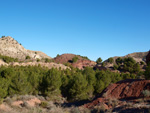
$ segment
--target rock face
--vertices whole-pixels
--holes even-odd
[[[84,69],[82,68],[89,66],[87,67],[92,67],[96,65],[97,64],[93,61],[91,61],[82,57],[78,55],[70,54],[63,54],[59,56],[58,56],[55,58],[54,59],[55,62],[58,63],[65,64],[66,63],[70,63],[73,67],[81,69]],[[72,62],[72,60],[74,57],[78,57],[78,60],[76,62]]]
[[[149,53],[147,52],[134,52],[136,53],[132,53],[125,56],[123,57],[132,57],[135,61],[139,62],[142,61],[146,62],[146,55]]]
[[[146,57],[146,63],[148,64],[150,61],[150,50]]]
[[[143,97],[142,91],[147,89],[148,91],[150,88],[150,80],[133,79],[132,79],[128,79],[126,80],[120,81],[114,84],[109,85],[104,91],[103,96],[105,95],[105,98],[111,98],[122,99],[139,98]]]
[[[72,64],[72,66],[77,68],[82,69],[86,67],[93,67],[97,64],[93,61],[88,60],[84,59],[82,59],[78,61],[77,62]]]
[[[35,59],[40,58],[38,59],[47,58],[51,59],[52,58],[46,55],[46,54],[39,51],[33,51],[25,49],[25,48],[14,39],[11,37],[10,36],[6,37],[0,38],[0,54],[2,55],[9,56],[15,58],[19,58],[17,59],[23,60],[27,57],[25,56],[29,56],[32,58],[30,59]]]
[[[132,53],[121,57],[122,58],[126,58],[131,57],[137,62],[142,62],[140,61],[146,62],[146,57],[148,53],[149,52],[134,52],[136,53]],[[110,58],[113,58],[114,61],[119,57],[117,56],[113,57]],[[108,59],[103,62],[107,63],[108,61]],[[108,67],[109,67],[109,66],[108,65]]]
[[[128,80],[123,80],[113,84],[110,84],[102,93],[101,97],[98,98],[89,103],[85,104],[84,107],[89,108],[93,108],[98,105],[100,105],[104,103],[109,103],[109,100],[118,100],[119,102],[120,99],[127,100],[125,99],[130,100],[141,98],[145,97],[144,96],[142,92],[142,91],[146,90],[150,90],[150,80],[134,79],[126,79]],[[120,101],[121,103],[117,104],[119,105],[123,104],[124,101]],[[111,107],[110,105],[109,107]]]

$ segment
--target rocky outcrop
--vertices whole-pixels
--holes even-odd
[[[78,61],[77,62],[72,64],[73,67],[77,68],[82,69],[86,67],[93,67],[97,64],[93,61],[83,59]]]
[[[146,57],[146,63],[148,64],[150,61],[150,50]]]
[[[119,103],[120,98],[121,99],[126,100],[131,100],[141,98],[145,97],[144,96],[142,92],[145,90],[150,90],[150,80],[134,79],[126,79],[128,80],[123,80],[113,84],[111,84],[102,92],[101,97],[98,98],[89,103],[84,105],[84,107],[89,108],[95,108],[93,107],[104,103],[108,103],[109,100],[118,100]],[[122,103],[125,101],[120,101]],[[111,107],[110,105],[109,107]]]
[[[58,55],[55,59],[54,57],[54,61],[57,63],[62,63],[63,64],[67,63],[71,64],[73,67],[77,68],[82,69],[86,67],[93,67],[97,64],[95,62],[84,58],[84,57],[78,55],[70,54],[63,54],[59,56]],[[72,60],[74,57],[78,57],[78,60],[76,62],[72,62]]]
[[[128,79],[126,80],[120,81],[114,84],[109,85],[104,91],[103,96],[105,95],[105,98],[111,98],[122,99],[139,98],[143,97],[142,91],[148,89],[150,89],[150,80],[133,79]]]
[[[17,42],[16,40],[9,36],[1,38],[0,39],[0,54],[3,55],[11,57],[21,59],[19,60],[23,60],[27,57],[25,56],[30,56],[31,59],[35,59],[40,58],[38,59],[47,58],[51,59],[51,57],[50,57],[44,53],[43,53],[39,51],[33,51],[25,49],[22,45]]]
[[[140,63],[141,61],[146,62],[146,57],[148,53],[149,52],[137,52],[133,53],[120,57],[124,59],[125,58],[132,57],[135,61]],[[108,63],[108,59],[104,61],[106,65],[106,67],[109,67],[113,65],[114,64],[116,63],[114,62],[113,63],[113,64]],[[114,57],[110,57],[113,58],[113,61],[116,61],[116,59],[120,56],[116,56]]]
[[[132,53],[125,56],[123,57],[131,57],[137,62],[141,62],[142,61],[146,62],[146,55],[149,53],[147,52],[134,52],[136,53]]]

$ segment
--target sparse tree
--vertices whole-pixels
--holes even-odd
[[[26,60],[32,58],[30,56],[26,56]]]
[[[78,61],[79,58],[76,56],[72,58],[72,62],[74,63]]]
[[[120,57],[119,56],[116,60],[117,65],[121,65],[123,62],[122,58]]]
[[[102,60],[100,56],[96,61],[97,65],[98,64],[102,62]]]
[[[114,62],[113,58],[109,58],[108,61],[109,63],[113,63]]]

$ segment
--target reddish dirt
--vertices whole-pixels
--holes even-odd
[[[63,54],[59,56],[55,58],[54,57],[54,61],[57,63],[65,64],[66,63],[70,63],[73,67],[77,68],[82,69],[85,67],[93,67],[97,64],[93,61],[91,61],[87,59],[82,58],[82,57],[77,55],[71,54]],[[73,63],[72,64],[72,60],[75,56],[79,57],[78,58],[77,62]]]
[[[88,60],[84,59],[82,59],[78,61],[77,62],[72,64],[72,66],[77,68],[82,69],[86,67],[93,67],[97,64],[93,61]]]
[[[150,61],[150,50],[146,57],[146,63],[148,64]]]
[[[111,99],[113,99],[111,100],[116,99],[130,99],[128,100],[133,99],[142,98],[143,96],[142,91],[148,89],[146,90],[150,90],[150,80],[133,79],[126,79],[128,80],[123,80],[113,84],[111,84],[103,91],[102,96],[102,97],[96,99],[90,103],[84,105],[84,107],[88,108],[92,108],[97,105],[101,105],[101,104],[109,102],[107,101]]]
[[[106,98],[110,98],[123,99],[138,98],[144,97],[143,96],[142,91],[148,89],[150,89],[150,80],[146,80],[134,79],[128,79],[126,80],[120,81],[114,84],[109,85],[104,91],[104,92],[103,96],[105,93],[106,97]]]
[[[97,98],[97,99],[93,101],[90,103],[84,105],[84,107],[88,108],[92,108],[97,105],[102,104],[104,101],[105,103],[105,98]]]
[[[57,63],[61,63],[62,64],[70,62],[72,59],[73,58],[77,55],[71,54],[63,54],[59,56],[54,58],[54,61]]]

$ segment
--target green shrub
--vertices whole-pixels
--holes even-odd
[[[102,62],[102,59],[99,57],[96,61],[97,65],[98,64]]]
[[[36,62],[40,62],[40,59],[39,58],[35,59],[38,61]]]
[[[9,84],[10,84],[10,81],[4,78],[1,78],[0,76],[0,100],[7,96],[8,92],[7,92]]]
[[[72,78],[70,82],[70,87],[68,92],[70,97],[68,97],[75,101],[83,100],[88,98],[88,94],[87,91],[88,93],[87,87],[88,83],[86,79],[82,74],[83,73],[77,72],[79,73],[75,73],[73,76],[73,80]]]
[[[76,56],[72,58],[72,63],[73,63],[77,62],[79,58]]]
[[[4,62],[8,63],[13,62],[18,62],[18,59],[16,58],[14,58],[7,56],[0,55],[0,60],[1,58]]]
[[[116,64],[119,65],[121,65],[123,63],[123,59],[120,57],[119,56],[116,60]]]
[[[6,36],[1,36],[1,38],[4,38]]]
[[[45,58],[45,63],[47,63],[51,62],[51,59]]]
[[[41,107],[46,108],[47,108],[48,104],[48,102],[44,101],[42,101],[40,105]]]
[[[26,56],[26,60],[32,58],[30,56]]]
[[[146,79],[150,79],[150,66],[149,64],[146,68],[145,72],[144,73]]]
[[[60,95],[60,91],[61,81],[61,76],[60,78],[61,74],[60,71],[57,69],[51,68],[53,69],[51,69],[47,72],[46,76],[43,76],[42,85],[44,91],[44,95],[49,96],[56,95]]]
[[[113,63],[114,62],[113,58],[109,58],[108,61],[109,63]]]
[[[10,96],[11,95],[17,94],[22,95],[30,93],[31,89],[31,85],[29,83],[27,79],[27,76],[25,75],[26,74],[20,71],[18,72],[17,72],[15,76],[12,77],[10,85],[8,91]]]
[[[113,65],[114,70],[116,70],[120,67],[118,65]]]

